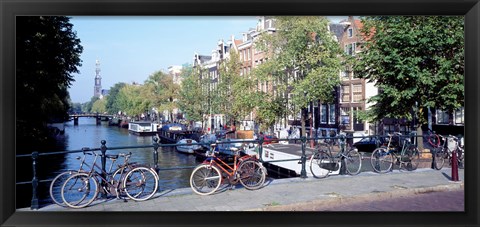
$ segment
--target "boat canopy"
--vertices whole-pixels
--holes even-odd
[[[162,127],[160,130],[165,131],[183,131],[187,130],[187,127],[184,125],[176,123],[169,123],[171,124],[167,124],[163,126]]]

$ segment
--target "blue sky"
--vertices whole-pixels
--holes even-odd
[[[152,74],[157,71],[167,71],[169,66],[191,63],[195,52],[209,56],[219,40],[228,41],[233,34],[236,39],[241,39],[242,32],[255,27],[258,17],[253,16],[223,17],[218,16],[204,17],[168,16],[143,17],[127,16],[120,17],[104,16],[75,16],[70,20],[84,49],[81,55],[82,65],[79,69],[79,73],[74,75],[75,81],[69,89],[72,102],[77,103],[83,103],[89,101],[93,95],[96,59],[100,61],[100,65],[103,89],[108,89],[118,82],[130,83],[135,82],[142,83]],[[347,17],[328,17],[336,22]]]

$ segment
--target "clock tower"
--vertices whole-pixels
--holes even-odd
[[[100,64],[99,60],[96,60],[96,68],[95,70],[96,74],[95,78],[94,93],[94,97],[100,97],[101,95],[101,90],[102,88],[101,83],[100,68]]]

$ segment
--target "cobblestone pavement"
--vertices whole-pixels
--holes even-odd
[[[355,200],[351,201],[346,200],[339,203],[326,205],[324,204],[319,204],[315,206],[291,207],[289,208],[298,211],[428,211],[437,212],[442,211],[449,212],[453,212],[457,211],[461,212],[465,211],[464,190],[455,189],[450,191],[428,192],[415,194],[395,196],[388,198],[378,198],[373,197],[356,201]]]

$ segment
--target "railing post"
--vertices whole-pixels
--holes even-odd
[[[32,189],[32,195],[31,206],[31,210],[38,210],[39,208],[39,203],[37,195],[38,181],[38,179],[36,175],[36,164],[38,156],[38,151],[37,153],[36,151],[32,153],[32,166],[33,170]]]
[[[158,150],[159,146],[158,141],[158,137],[154,136],[153,139],[154,143],[153,144],[154,151],[153,151],[154,167],[156,172],[158,172]]]
[[[107,152],[106,142],[105,140],[101,140],[101,154],[102,152],[101,160],[102,176],[105,180],[106,178],[106,174],[105,176],[106,170],[106,150]],[[102,195],[103,198],[106,198],[107,196],[106,192],[102,191],[103,192]],[[102,188],[106,187],[106,184],[103,180],[102,183]]]
[[[307,178],[306,169],[306,137],[304,136],[303,135],[301,139],[302,143],[302,154],[301,159],[302,165],[301,174],[301,178]]]

